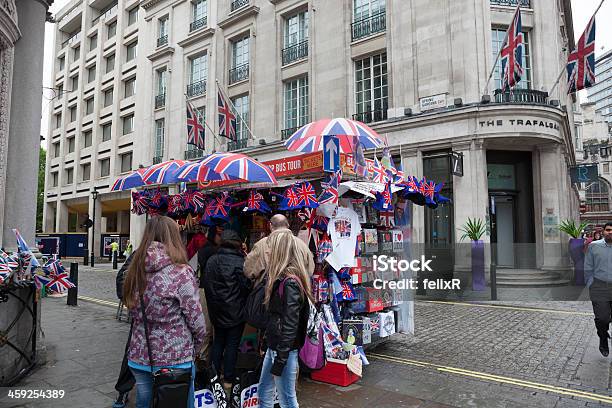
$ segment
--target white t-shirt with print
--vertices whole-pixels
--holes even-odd
[[[332,252],[324,259],[337,271],[345,267],[356,267],[357,263],[355,255],[355,250],[358,236],[361,232],[361,227],[357,213],[349,208],[339,207],[334,217],[329,220],[328,227],[328,233],[332,241]]]

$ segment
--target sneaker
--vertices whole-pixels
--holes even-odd
[[[127,406],[128,398],[128,393],[120,393],[117,399],[113,405],[112,407],[115,408],[124,408]]]
[[[607,357],[609,354],[608,336],[600,336],[599,350],[604,357]]]

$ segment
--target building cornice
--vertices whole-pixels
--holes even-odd
[[[187,38],[177,43],[180,47],[184,48],[191,45],[202,41],[208,38],[213,36],[215,32],[215,28],[208,27],[208,28],[197,30],[189,34]]]
[[[256,16],[259,12],[260,8],[254,5],[252,5],[242,8],[230,14],[226,19],[219,22],[218,25],[220,28],[224,29],[238,22],[251,16]]]
[[[140,2],[140,6],[147,10],[151,8],[159,3],[163,1],[164,0],[143,0]]]
[[[147,56],[148,60],[154,61],[163,57],[172,55],[174,52],[174,47],[169,46],[165,46],[160,49]]]
[[[15,7],[13,0],[0,0],[0,48],[4,48],[1,43],[5,42],[8,46],[12,47],[17,40],[22,36],[18,26],[16,5]]]

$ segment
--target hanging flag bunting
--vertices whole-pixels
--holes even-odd
[[[317,200],[316,193],[314,188],[310,182],[302,182],[297,185],[294,190],[298,198],[298,205],[304,208],[316,208],[320,205]]]
[[[200,122],[200,120],[198,112],[192,105],[188,100],[187,103],[187,128],[188,136],[187,143],[195,146],[199,149],[204,150],[205,148],[205,131],[204,124]]]
[[[386,182],[388,178],[387,173],[385,169],[380,163],[376,157],[374,159],[374,163],[372,169],[372,178],[374,182],[379,183],[386,183]]]
[[[230,105],[226,101],[220,90],[218,90],[218,114],[219,132],[219,136],[223,136],[233,141],[237,141],[237,135],[236,128],[237,124],[235,115],[232,111]]]
[[[502,68],[501,72],[502,86],[502,90],[505,91],[513,87],[520,81],[524,71],[523,65],[523,59],[524,35],[522,32],[522,27],[520,7],[520,1],[519,1],[511,24],[508,29],[505,42],[501,50],[501,62]]]
[[[225,192],[220,195],[216,197],[214,203],[213,212],[210,217],[213,219],[217,219],[225,221],[229,221],[229,213],[231,206],[231,199],[228,193]]]
[[[251,190],[249,193],[249,196],[246,202],[246,206],[244,210],[246,212],[254,212],[267,213],[271,212],[271,209],[265,201],[263,195],[255,190]]]
[[[583,89],[591,87],[595,84],[595,40],[596,36],[595,21],[595,16],[593,16],[577,43],[576,48],[570,54],[568,58],[567,68],[568,88],[568,93],[573,93]]]

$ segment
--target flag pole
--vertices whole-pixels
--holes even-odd
[[[222,88],[218,80],[219,79],[215,79],[218,88],[228,102],[236,113],[236,114],[240,119],[243,124],[246,128],[252,139],[255,140],[255,136],[246,122],[243,118],[241,114],[240,114],[231,100]],[[249,105],[250,107],[250,103],[249,101]]]
[[[483,95],[487,95],[488,93],[488,86],[493,74],[495,70],[500,57],[502,51],[508,39],[509,35],[510,26],[508,26],[508,28],[506,32],[504,40],[501,44],[500,48],[497,54],[496,58],[489,75],[486,83],[485,86]],[[517,9],[516,9],[514,14],[513,15],[513,19],[516,14],[517,10],[520,10],[520,1],[522,0],[518,0],[517,3]]]

